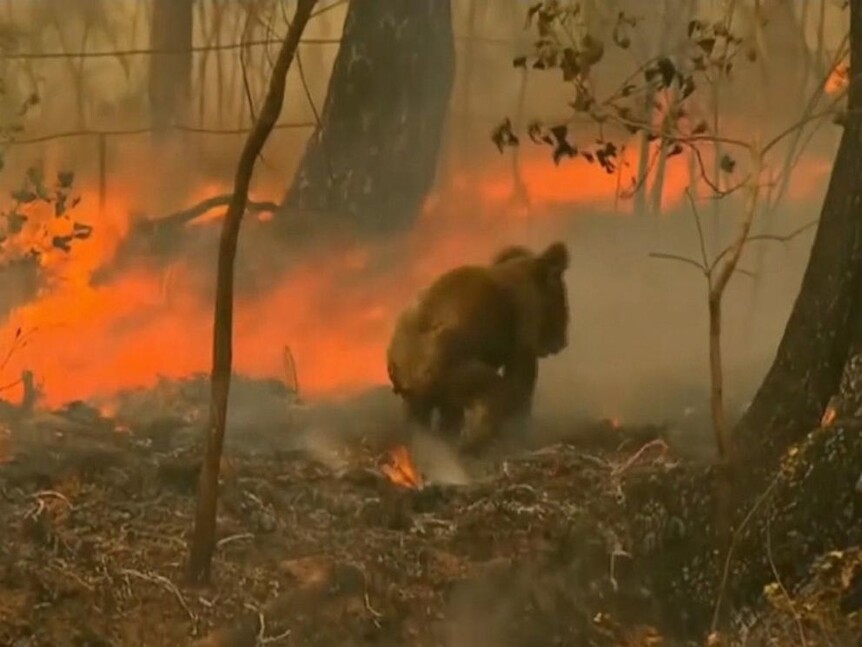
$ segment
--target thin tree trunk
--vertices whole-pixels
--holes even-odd
[[[153,128],[157,139],[168,133],[173,123],[185,113],[189,99],[192,73],[193,14],[193,0],[154,0],[150,36],[150,44],[152,49],[158,52],[150,57],[149,81],[149,96]]]
[[[280,115],[283,106],[287,72],[297,51],[301,35],[309,19],[316,0],[298,0],[296,13],[274,64],[268,92],[258,118],[246,142],[237,167],[232,197],[224,220],[219,249],[214,324],[212,381],[209,429],[206,438],[206,449],[200,477],[195,522],[189,558],[189,577],[192,582],[201,583],[209,579],[215,539],[219,470],[225,430],[232,361],[232,341],[234,265],[241,222],[246,206],[249,187],[256,160]]]
[[[295,211],[315,214],[321,222],[341,222],[370,233],[396,230],[411,225],[435,179],[442,136],[454,77],[454,48],[450,0],[352,0],[347,10],[342,39],[333,68],[319,126],[310,139],[294,180],[286,196],[281,221],[286,228],[291,220],[285,213]]]

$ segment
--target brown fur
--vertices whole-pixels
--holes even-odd
[[[529,411],[537,375],[537,359],[558,353],[566,347],[569,312],[563,275],[570,262],[565,244],[557,242],[538,254],[519,246],[507,247],[496,254],[488,266],[461,266],[446,272],[420,294],[414,304],[405,310],[397,321],[387,353],[387,363],[393,390],[405,400],[411,419],[429,426],[432,411],[439,410],[442,426],[453,431],[463,425],[463,412],[472,406],[483,412],[479,417],[489,429],[484,435],[492,434],[505,419],[521,411]]]

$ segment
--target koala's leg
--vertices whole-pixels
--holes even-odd
[[[448,437],[457,436],[460,432],[464,422],[464,408],[461,404],[447,405],[439,407],[439,429],[441,434]]]
[[[412,398],[404,398],[404,408],[408,424],[424,428],[430,428],[433,406],[427,402]]]
[[[530,352],[524,353],[516,353],[512,360],[504,367],[504,380],[497,386],[502,390],[496,397],[503,406],[510,408],[509,414],[528,417],[532,412],[533,398],[538,377],[538,360],[535,355]]]
[[[440,406],[440,431],[447,436],[457,438],[460,449],[470,451],[484,444],[484,439],[495,435],[496,425],[486,404],[489,399],[489,394],[496,393],[499,389],[498,383],[503,379],[499,373],[498,368],[480,361],[463,361],[447,373],[446,390]]]
[[[502,375],[496,374],[485,381],[482,390],[477,391],[474,398],[468,406],[462,433],[462,450],[466,452],[475,452],[500,435],[507,423],[515,422],[519,425],[525,423],[531,415],[533,398],[538,375],[538,362],[534,355],[525,353],[517,356],[505,366]]]
[[[460,433],[458,446],[460,451],[466,454],[475,454],[482,450],[491,441],[498,436],[502,425],[502,417],[492,398],[486,396],[477,399],[466,408],[463,425]]]

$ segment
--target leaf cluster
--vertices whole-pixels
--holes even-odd
[[[530,123],[525,130],[531,141],[549,146],[554,163],[579,156],[611,173],[619,169],[618,155],[631,135],[643,133],[649,141],[657,142],[668,156],[679,155],[688,146],[711,141],[710,129],[697,92],[700,87],[731,77],[739,58],[749,62],[756,59],[755,50],[746,47],[742,38],[734,34],[724,21],[691,20],[687,27],[684,42],[673,56],[659,56],[642,64],[608,95],[599,97],[595,81],[607,76],[602,69],[610,51],[628,50],[643,23],[643,18],[619,11],[609,34],[591,33],[579,1],[543,0],[530,6],[527,12],[527,28],[537,35],[530,52],[513,59],[513,67],[560,75],[562,81],[572,87],[569,117],[554,124]],[[492,140],[501,152],[507,147],[519,145],[520,139],[507,117],[492,131]],[[572,124],[577,120],[595,124],[599,129],[599,137],[588,143],[571,141]],[[726,154],[721,163],[721,171],[732,174],[736,162]],[[612,134],[609,125],[616,126]]]
[[[80,196],[75,195],[74,186],[75,177],[72,171],[59,171],[51,183],[47,182],[43,170],[36,165],[27,170],[19,188],[10,192],[10,205],[0,211],[0,263],[5,264],[13,262],[22,255],[38,258],[52,248],[67,253],[71,251],[74,242],[89,239],[94,228],[89,224],[73,219],[72,213],[80,201]],[[63,221],[66,234],[52,233],[51,223],[43,217],[45,205],[51,212],[50,220]],[[29,237],[22,254],[20,245],[14,244],[23,238],[29,224],[38,234],[32,241]]]

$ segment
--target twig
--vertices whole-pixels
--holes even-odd
[[[203,215],[213,209],[229,205],[232,195],[228,193],[208,198],[189,208],[157,219],[148,221],[142,226],[156,228],[167,223],[180,224],[190,222]],[[246,210],[251,213],[273,213],[279,208],[276,203],[268,201],[247,201]]]
[[[53,490],[43,490],[45,491],[40,491],[32,495],[34,499],[35,498],[40,500],[40,501],[44,498],[51,498],[58,499],[62,501],[67,505],[70,510],[73,510],[75,507],[67,497],[61,493]]]
[[[264,610],[246,602],[243,606],[248,610],[257,615],[258,625],[258,631],[255,640],[255,645],[262,645],[271,644],[286,638],[291,634],[291,630],[288,629],[281,633],[274,636],[266,637],[266,622]]]
[[[4,53],[4,60],[37,60],[109,58],[116,58],[132,56],[174,55],[215,51],[230,51],[252,46],[267,46],[281,43],[282,39],[261,39],[244,42],[194,46],[185,48],[138,48],[114,50],[70,52],[34,52]],[[341,38],[303,38],[300,45],[340,45]]]
[[[135,577],[144,581],[147,581],[161,586],[173,594],[189,617],[193,623],[197,621],[196,616],[190,608],[182,594],[174,583],[166,577],[156,573],[146,573],[133,569],[122,569],[118,572],[122,575]]]
[[[612,478],[618,477],[627,470],[640,459],[641,456],[649,449],[656,446],[661,447],[663,453],[667,452],[669,448],[666,442],[662,438],[657,438],[643,445],[638,451],[612,472]]]
[[[703,156],[698,146],[685,142],[679,142],[688,146],[694,154],[700,170],[700,179],[712,190],[714,199],[720,199],[728,196],[738,191],[746,185],[750,178],[747,176],[738,183],[726,189],[722,189],[718,184],[709,178]]]
[[[151,127],[139,127],[141,128],[106,130],[81,129],[23,138],[15,138],[3,143],[14,146],[42,143],[66,138],[92,136],[104,136],[108,137],[117,136],[145,135],[154,131]],[[169,128],[183,132],[212,135],[239,135],[251,132],[251,127],[247,127],[231,129],[218,129],[178,124],[174,124]],[[274,130],[293,129],[310,129],[316,127],[314,122],[288,122],[276,124],[273,128]]]
[[[725,560],[720,584],[714,610],[711,626],[711,632],[715,632],[717,628],[720,611],[729,577],[731,563],[734,551],[742,532],[747,526],[756,513],[777,485],[781,475],[779,472],[773,479],[770,484],[754,503],[740,524],[735,530],[730,543]]]
[[[229,536],[220,539],[216,544],[216,548],[220,549],[229,544],[238,541],[248,539],[254,539],[255,535],[252,533],[241,533]]]
[[[772,241],[786,243],[797,237],[806,231],[814,227],[818,224],[818,220],[813,220],[783,235],[777,234],[761,234],[750,236],[744,239],[744,245],[750,242],[767,241]],[[729,246],[717,255],[712,264],[710,269],[714,269],[724,256],[731,252],[733,246]]]
[[[702,267],[705,268],[709,267],[709,263],[707,257],[705,238],[699,213],[693,196],[690,190],[690,187],[687,187],[685,192],[691,208],[692,213],[696,226],[698,236],[698,240],[701,253]]]
[[[297,68],[301,84],[307,101],[313,113],[317,132],[321,133],[320,140],[324,155],[323,155],[327,168],[330,183],[333,187],[335,183],[335,175],[328,147],[327,138],[322,136],[323,127],[321,117],[309,88],[302,61],[302,58],[299,51],[297,51],[296,58]],[[285,16],[285,21],[290,24],[289,16]],[[282,11],[285,11],[283,4]]]
[[[10,346],[0,365],[0,371],[4,370],[14,354],[16,350],[23,347],[26,343],[27,338],[37,331],[39,328],[33,328],[27,331],[23,331],[20,327],[16,333]]]
[[[799,615],[794,605],[793,600],[788,591],[781,581],[780,575],[774,561],[771,545],[771,517],[767,517],[766,522],[766,536],[765,540],[767,557],[769,564],[777,585],[785,597],[799,632],[800,638],[800,643],[803,647],[807,647],[807,642],[805,632]]]
[[[675,260],[695,267],[705,274],[708,274],[709,269],[697,261],[693,259],[674,254],[657,252],[651,252],[648,256],[655,258],[667,260]]]
[[[19,378],[14,381],[0,386],[0,392],[2,392],[10,389],[16,386],[22,382],[22,378]]]

